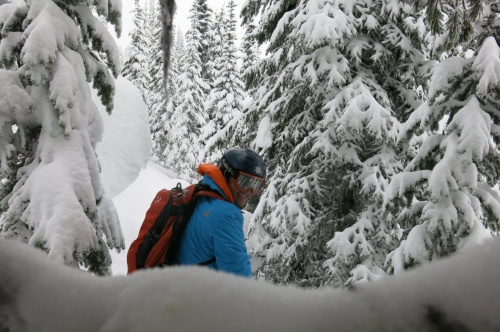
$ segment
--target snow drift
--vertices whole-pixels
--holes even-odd
[[[93,100],[97,106],[103,119],[105,131],[102,140],[97,146],[96,150],[101,166],[101,179],[106,192],[111,198],[115,197],[136,180],[139,173],[147,164],[151,148],[151,136],[149,127],[147,109],[137,88],[128,80],[120,76],[115,81],[114,111],[110,115],[100,101],[96,90],[92,90]]]
[[[56,263],[38,250],[17,242],[0,239],[0,331],[70,331],[74,332],[105,331],[280,331],[498,331],[500,327],[500,254],[500,240],[443,261],[435,262],[416,270],[368,284],[357,285],[350,291],[329,289],[307,290],[290,287],[278,287],[212,271],[198,267],[181,267],[140,271],[130,276],[112,277],[95,277],[87,273]]]

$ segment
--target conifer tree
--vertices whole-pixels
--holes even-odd
[[[243,80],[245,83],[245,91],[249,92],[250,88],[251,74],[252,73],[250,69],[255,66],[256,66],[260,57],[259,54],[259,48],[258,44],[255,39],[255,35],[256,27],[253,21],[251,21],[246,24],[241,48],[242,52],[242,62],[241,73]]]
[[[220,69],[213,68],[216,66],[220,66],[221,59],[223,55],[223,48],[226,41],[226,14],[225,9],[223,6],[216,14],[214,23],[212,27],[212,30],[208,32],[210,43],[209,62],[210,73],[209,77],[212,84],[215,79],[214,73],[220,74]]]
[[[197,174],[196,169],[202,148],[200,141],[201,130],[206,124],[206,113],[204,107],[204,91],[208,91],[208,86],[203,80],[201,76],[201,61],[198,51],[202,36],[197,28],[198,24],[198,15],[194,6],[191,12],[191,27],[187,33],[186,38],[186,46],[180,62],[178,80],[178,87],[177,92],[171,99],[170,129],[169,140],[166,144],[166,149],[162,152],[166,167],[176,172],[182,178],[188,181],[192,181],[197,178]]]
[[[404,171],[393,178],[386,199],[387,209],[405,207],[397,216],[405,232],[402,243],[389,257],[391,272],[396,272],[470,247],[491,236],[489,232],[498,230],[500,215],[500,197],[496,189],[500,173],[499,152],[495,142],[499,140],[500,72],[500,62],[498,6],[487,1],[468,1],[460,3],[444,2],[437,9],[432,2],[418,2],[415,9],[429,13],[427,23],[434,33],[434,49],[439,57],[443,51],[450,55],[433,67],[429,86],[427,90],[428,100],[412,113],[399,136],[399,145],[419,138],[421,144]],[[473,56],[466,56],[461,50],[473,52]]]
[[[232,137],[228,146],[250,146],[254,137],[249,133],[250,129],[247,122],[254,124],[259,121],[257,113],[249,109],[254,103],[253,99],[259,86],[252,83],[255,79],[259,69],[257,65],[260,58],[259,44],[257,43],[256,36],[257,28],[252,19],[244,24],[245,30],[241,47],[241,52],[242,56],[241,61],[242,66],[240,73],[243,83],[244,98],[242,104],[242,113],[236,117],[226,126],[225,130],[228,131],[227,136]],[[249,206],[252,206],[254,202],[250,202]]]
[[[222,155],[223,151],[227,148],[230,138],[227,130],[222,131],[235,117],[239,117],[242,110],[243,94],[243,84],[241,81],[238,65],[238,57],[236,45],[236,22],[235,9],[236,5],[233,0],[228,3],[228,13],[227,18],[224,14],[224,10],[221,10],[217,16],[217,22],[221,23],[216,30],[214,37],[215,43],[219,47],[214,50],[215,58],[212,67],[212,76],[214,79],[213,86],[207,99],[206,106],[210,121],[204,129],[203,138],[205,144],[205,154],[202,159],[211,162],[216,162]]]
[[[213,21],[213,11],[208,5],[206,0],[194,0],[190,15],[196,15],[195,26],[193,20],[191,20],[191,28],[196,29],[201,38],[200,38],[197,49],[201,63],[201,77],[207,85],[211,83],[211,70],[210,66],[212,41],[210,37],[214,22]],[[204,92],[206,95],[209,91],[208,87]]]
[[[268,162],[271,177],[251,220],[249,242],[252,254],[262,256],[264,262],[258,273],[270,280],[280,283],[296,283],[306,287],[328,284],[343,286],[361,280],[370,280],[384,274],[385,255],[398,244],[398,229],[391,215],[382,210],[382,202],[390,180],[402,166],[397,157],[395,141],[399,124],[396,114],[406,116],[416,107],[417,94],[414,90],[426,80],[418,74],[420,67],[427,64],[422,47],[425,33],[419,33],[417,24],[401,23],[417,21],[410,5],[386,1],[376,3],[359,0],[346,7],[343,1],[292,1],[276,3],[249,1],[243,9],[246,19],[250,20],[264,10],[255,35],[260,42],[269,41],[268,54],[249,74],[250,88],[256,89],[255,102],[244,115],[250,126],[250,140]]]
[[[163,89],[163,53],[161,43],[161,20],[159,3],[155,1],[154,4],[149,5],[150,11],[148,18],[148,25],[151,32],[151,47],[149,50],[148,58],[150,62],[149,71],[149,75],[150,81],[148,86],[150,103],[149,106],[149,120],[153,146],[151,152],[152,156],[157,155],[158,146],[156,141],[159,139],[160,132],[162,131],[162,117],[166,110],[166,93]],[[171,72],[172,67],[170,67],[169,82],[173,79]]]
[[[166,159],[168,155],[164,153],[170,143],[167,137],[169,135],[171,126],[171,118],[173,110],[173,101],[178,100],[177,91],[179,71],[179,66],[182,62],[182,57],[184,53],[184,37],[181,30],[177,28],[176,39],[173,49],[169,72],[167,89],[168,97],[168,103],[164,104],[164,108],[158,108],[153,114],[153,122],[151,127],[153,146],[152,154],[157,158],[157,163],[163,166],[166,166]]]
[[[148,23],[149,31],[151,31],[151,47],[148,51],[149,66],[149,75],[150,81],[148,82],[149,102],[149,120],[153,143],[155,142],[155,137],[159,129],[157,125],[166,109],[166,93],[163,89],[163,53],[161,43],[161,24],[160,7],[158,1],[150,2],[147,22]],[[172,66],[173,62],[171,62],[168,87],[170,91],[173,85],[170,80],[172,80]],[[153,145],[152,153],[154,156],[155,148]]]
[[[140,90],[146,104],[149,109],[149,83],[151,80],[149,73],[149,56],[148,51],[150,48],[151,37],[147,35],[149,31],[145,13],[139,1],[140,0],[134,0],[133,21],[133,28],[130,33],[131,43],[126,52],[126,59],[121,74],[132,82]]]
[[[109,113],[113,107],[114,79],[119,73],[119,51],[114,39],[96,16],[103,18],[115,26],[116,33],[120,36],[121,10],[119,1],[96,2],[92,5],[70,1],[39,1],[10,3],[0,6],[0,83],[0,98],[2,106],[0,145],[0,163],[2,171],[0,232],[3,237],[19,240],[46,251],[49,256],[65,264],[82,267],[96,274],[110,274],[111,260],[108,249],[124,249],[124,243],[116,211],[112,202],[103,191],[99,174],[99,166],[95,150],[96,145],[101,139],[103,131],[102,120],[92,99],[88,82],[92,81]]]
[[[169,74],[167,88],[166,92],[169,99],[170,98],[177,93],[177,78],[179,74],[179,67],[181,63],[181,58],[184,52],[185,43],[183,31],[180,29],[176,29],[175,36],[175,40],[173,46],[173,50],[171,58],[171,61],[169,69]]]
[[[210,158],[211,152],[209,152],[211,144],[207,145],[206,144],[213,135],[220,132],[220,128],[217,124],[215,119],[220,109],[218,104],[224,97],[224,91],[220,91],[221,84],[216,85],[215,81],[221,78],[223,67],[223,49],[226,42],[226,35],[225,28],[226,16],[224,7],[223,6],[216,15],[212,31],[209,32],[211,44],[210,47],[210,62],[209,67],[211,72],[210,74],[211,82],[207,83],[214,88],[209,90],[204,103],[205,108],[207,111],[207,124],[203,129],[201,137],[204,147],[204,153],[200,157],[200,161],[210,161],[206,158]]]

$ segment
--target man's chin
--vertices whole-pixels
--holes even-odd
[[[243,209],[246,205],[248,203],[249,199],[235,199],[235,202],[237,206]],[[244,204],[241,204],[242,203]]]

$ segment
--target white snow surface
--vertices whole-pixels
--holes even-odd
[[[418,269],[369,283],[357,285],[350,291],[330,289],[306,290],[293,287],[275,286],[197,267],[178,267],[140,271],[129,276],[109,277],[96,277],[76,269],[65,266],[52,260],[39,250],[15,241],[0,239],[0,287],[2,294],[0,305],[0,329],[11,331],[49,331],[53,332],[126,331],[302,331],[498,331],[500,327],[500,282],[500,244],[499,240],[442,261],[435,261]]]
[[[264,149],[270,147],[272,144],[273,137],[272,130],[271,121],[269,115],[265,115],[263,119],[260,122],[258,127],[258,131],[255,139],[253,143],[258,147]]]
[[[147,168],[143,169],[139,174],[137,179],[121,193],[113,199],[113,201],[118,212],[124,238],[126,250],[119,253],[115,251],[111,252],[113,262],[112,267],[113,275],[123,275],[127,273],[127,268],[126,255],[131,243],[137,236],[146,213],[158,191],[175,187],[177,183],[181,183],[183,187],[189,184],[185,181],[176,179],[171,179],[162,171],[160,166],[150,163]]]
[[[151,136],[149,127],[147,109],[144,103],[139,90],[129,81],[122,77],[118,77],[115,82],[114,110],[111,115],[106,112],[106,108],[101,104],[96,90],[92,90],[92,98],[98,107],[103,120],[105,129],[102,140],[97,146],[96,150],[101,166],[101,180],[106,193],[110,198],[114,198],[135,180],[141,170],[146,167],[149,158],[151,147]]]
[[[480,95],[485,95],[489,93],[489,91],[498,85],[500,80],[500,49],[494,37],[492,36],[486,38],[482,45],[477,57],[472,65],[477,71],[479,76],[480,76],[477,90]]]

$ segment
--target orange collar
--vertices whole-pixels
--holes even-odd
[[[222,173],[219,168],[215,165],[209,164],[200,164],[198,168],[198,173],[203,176],[205,174],[211,177],[212,179],[219,187],[223,192],[229,202],[234,203],[234,199],[231,191]]]

